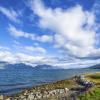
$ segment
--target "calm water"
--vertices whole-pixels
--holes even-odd
[[[100,70],[96,69],[98,70],[94,69],[75,69],[59,70],[29,70],[31,69],[27,70],[29,69],[25,70],[27,69],[17,70],[19,69],[11,70],[4,70],[0,69],[0,94],[4,94],[8,95],[14,93],[16,93],[26,88],[28,88],[36,85],[43,84],[49,82],[57,81],[58,80],[67,79],[75,75],[82,74],[82,73],[95,72],[100,71]]]

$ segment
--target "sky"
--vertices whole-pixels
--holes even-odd
[[[100,10],[99,12],[100,6],[100,1],[98,0],[0,0],[0,60],[2,61],[6,61],[10,63],[20,63],[20,62],[28,64],[34,66],[38,64],[48,64],[62,68],[78,68],[90,66],[96,64],[100,63]]]

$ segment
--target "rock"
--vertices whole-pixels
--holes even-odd
[[[26,91],[28,90],[25,91],[19,95],[17,95],[13,97],[10,98],[12,99],[4,99],[5,100],[39,100],[40,98],[40,100],[44,98],[48,98],[52,96],[56,96],[60,94],[67,93],[68,93],[69,89],[67,88],[62,88],[64,89],[60,89],[48,90],[50,91],[46,90],[41,92],[38,91],[34,93],[33,91]],[[4,96],[0,96],[1,99],[0,100],[3,100],[3,97]]]
[[[37,93],[36,96],[39,100],[40,99],[42,98],[42,94],[41,93]]]
[[[28,97],[28,100],[34,100],[35,96],[35,95],[30,93]]]
[[[65,88],[65,93],[66,93],[70,90],[68,88]]]
[[[28,93],[27,89],[23,94],[23,95],[27,95]]]
[[[60,94],[65,93],[65,90],[64,89],[60,89]]]

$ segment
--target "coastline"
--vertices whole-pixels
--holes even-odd
[[[9,96],[0,96],[1,99],[0,100],[67,100],[65,99],[72,100],[77,100],[79,95],[81,95],[88,91],[93,87],[94,87],[94,83],[89,81],[88,80],[87,82],[85,77],[88,77],[86,76],[90,74],[85,74],[87,75],[81,75],[73,77],[69,79],[59,81],[47,84],[39,85],[40,86],[35,86],[29,89],[23,90],[22,92]]]

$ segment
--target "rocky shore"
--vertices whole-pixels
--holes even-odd
[[[81,94],[87,91],[92,87],[95,85],[93,83],[86,80],[83,75],[79,75],[81,76],[76,76],[72,78],[71,79],[58,81],[54,83],[51,83],[43,85],[32,87],[31,89],[27,89],[23,91],[20,93],[9,96],[5,96],[1,95],[0,98],[0,100],[77,100],[77,97]]]

